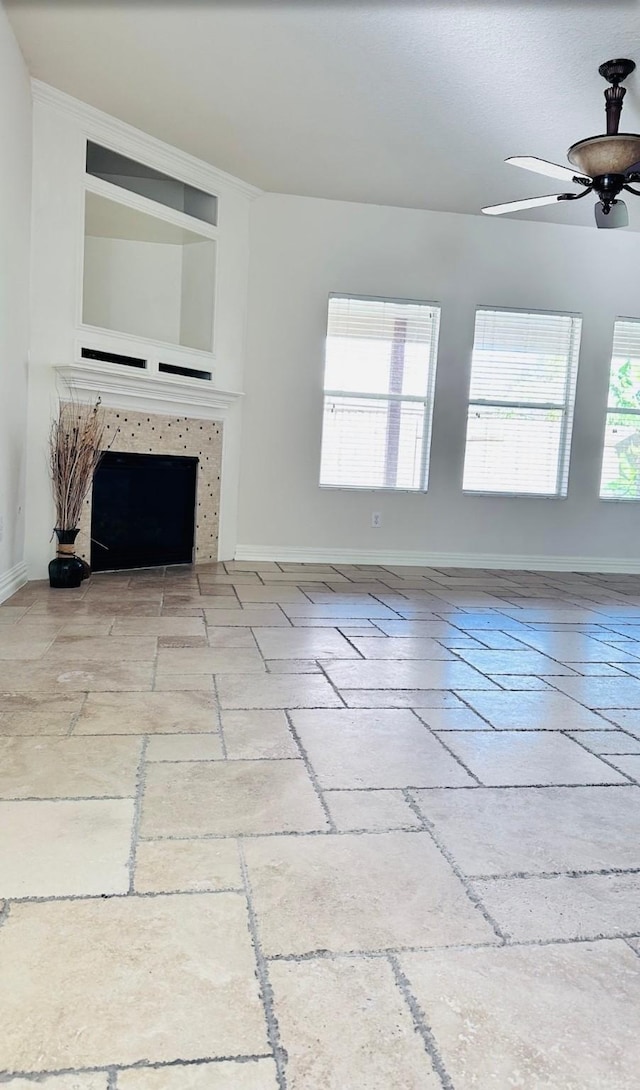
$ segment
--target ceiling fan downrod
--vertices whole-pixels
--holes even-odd
[[[619,125],[626,89],[621,84],[634,70],[636,66],[634,61],[627,59],[615,59],[603,63],[598,70],[600,75],[612,85],[604,91],[606,104],[607,130],[607,135],[618,135]]]

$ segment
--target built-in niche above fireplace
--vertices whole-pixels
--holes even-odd
[[[95,473],[93,483],[91,537],[91,566],[93,571],[104,571],[168,565],[191,564],[194,558],[196,491],[198,460],[194,458],[155,454],[140,454],[106,451]]]

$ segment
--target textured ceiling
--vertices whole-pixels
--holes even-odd
[[[4,0],[32,75],[264,189],[287,193],[475,214],[483,205],[557,191],[564,186],[502,164],[507,155],[531,154],[564,163],[569,144],[604,129],[604,84],[596,67],[613,56],[631,56],[640,64],[640,0],[433,0],[360,3],[356,0],[232,2],[178,0]],[[565,223],[593,223],[592,203],[588,197],[582,205],[561,205],[519,216]],[[629,78],[622,129],[640,131],[640,71]],[[640,229],[640,198],[628,198],[633,225]]]

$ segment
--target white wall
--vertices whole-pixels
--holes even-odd
[[[9,596],[24,580],[25,437],[26,433],[29,275],[30,196],[31,192],[31,95],[28,74],[3,8],[0,3],[0,146],[1,150],[0,187],[0,518],[0,601]]]
[[[640,560],[640,504],[598,500],[598,489],[613,321],[617,315],[640,316],[638,273],[640,234],[429,212],[266,194],[252,205],[249,311],[237,555],[243,557],[389,559],[465,563],[589,566],[638,567]],[[442,306],[429,490],[424,494],[319,489],[318,482],[322,413],[322,379],[327,300],[330,291],[434,301]],[[469,370],[475,308],[477,304],[580,312],[584,317],[568,498],[555,500],[462,495],[461,488]],[[382,512],[382,528],[371,529],[371,511]]]
[[[136,240],[86,236],[84,247],[83,294],[83,321],[88,324],[145,338],[177,344],[181,343],[181,302],[183,246],[164,243],[141,242]]]

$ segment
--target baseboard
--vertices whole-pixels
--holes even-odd
[[[419,566],[441,568],[469,568],[617,573],[628,574],[640,573],[640,558],[605,558],[599,557],[510,555],[371,550],[251,545],[237,545],[234,558],[239,561],[279,561],[293,563],[311,563],[396,566]]]
[[[21,562],[5,572],[0,574],[0,604],[9,598],[27,582],[27,568],[25,563]]]

